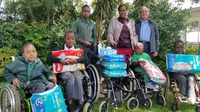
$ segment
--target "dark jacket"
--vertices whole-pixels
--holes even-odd
[[[150,52],[158,52],[159,48],[159,35],[158,28],[156,22],[154,22],[154,21],[150,19],[148,20],[151,31],[150,38]],[[136,33],[138,36],[138,41],[140,41],[140,36],[141,24],[141,20],[139,20],[135,23]]]
[[[50,52],[47,57],[47,61],[51,63],[60,63],[60,60],[62,60],[58,58],[53,56],[51,52]],[[87,54],[85,53],[83,54],[85,55],[77,60],[79,62],[77,63],[82,63],[86,64],[87,62]],[[64,50],[64,45],[62,46],[57,47],[52,51],[63,50]],[[75,46],[74,45],[75,49],[79,47]]]
[[[7,65],[4,69],[4,75],[6,79],[9,83],[13,83],[11,82],[16,78],[18,78],[20,81],[20,87],[23,89],[28,89],[32,88],[32,87],[34,83],[38,83],[40,82],[44,83],[48,80],[46,78],[50,79],[51,74],[47,68],[45,66],[40,60],[38,57],[33,64],[33,67],[30,78],[30,84],[28,85],[26,84],[28,80],[28,63],[29,63],[23,56],[19,56],[15,61]]]

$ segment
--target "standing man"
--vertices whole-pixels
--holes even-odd
[[[136,29],[136,33],[138,36],[138,41],[142,42],[144,45],[144,52],[148,53],[151,56],[149,57],[154,57],[158,55],[159,45],[159,34],[157,24],[152,20],[148,18],[150,13],[150,9],[145,6],[142,6],[140,10],[140,17],[141,19],[137,21],[135,25]]]
[[[96,44],[96,26],[93,21],[89,19],[90,13],[91,15],[90,11],[90,7],[88,5],[84,5],[82,8],[81,14],[81,18],[75,21],[72,26],[71,31],[73,31],[76,35],[76,42],[78,45],[78,47],[82,48],[87,55],[89,63],[92,63],[92,57],[96,57],[96,46],[95,48]]]

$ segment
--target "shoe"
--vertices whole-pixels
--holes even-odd
[[[147,82],[146,87],[152,89],[158,90],[159,88],[158,84],[157,84],[153,82]]]
[[[188,100],[189,103],[193,105],[195,104],[196,100],[196,98],[194,97],[189,97]]]
[[[84,105],[80,104],[76,106],[75,112],[82,112],[83,110],[83,106]]]
[[[75,108],[74,110],[74,105],[72,104],[68,104],[67,107],[68,112],[74,112]]]
[[[180,95],[181,100],[187,100],[187,97],[183,95]]]

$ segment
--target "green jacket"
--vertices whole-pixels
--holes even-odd
[[[4,75],[6,79],[9,83],[13,83],[11,82],[16,78],[18,78],[20,81],[20,87],[23,89],[28,89],[32,88],[32,87],[34,83],[38,83],[40,82],[44,83],[48,80],[46,78],[50,79],[51,74],[47,68],[45,66],[40,60],[38,57],[33,64],[33,68],[30,77],[30,84],[28,85],[26,84],[28,80],[28,63],[29,63],[23,56],[19,56],[15,61],[7,65],[4,69]]]
[[[58,58],[53,56],[51,52],[50,52],[47,57],[47,61],[51,63],[51,64],[54,63],[60,63],[60,60],[62,60]],[[78,61],[78,63],[82,63],[86,64],[87,62],[87,55],[84,51],[84,56],[80,58],[76,61]],[[62,46],[57,47],[52,51],[63,50],[64,50],[64,45]],[[78,48],[75,44],[75,47],[74,45],[75,49]]]

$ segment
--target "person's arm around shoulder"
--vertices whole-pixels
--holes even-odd
[[[114,23],[115,19],[111,19],[109,25],[108,30],[108,34],[107,39],[108,43],[112,46],[116,46],[116,43],[115,43],[113,35],[114,35]]]

